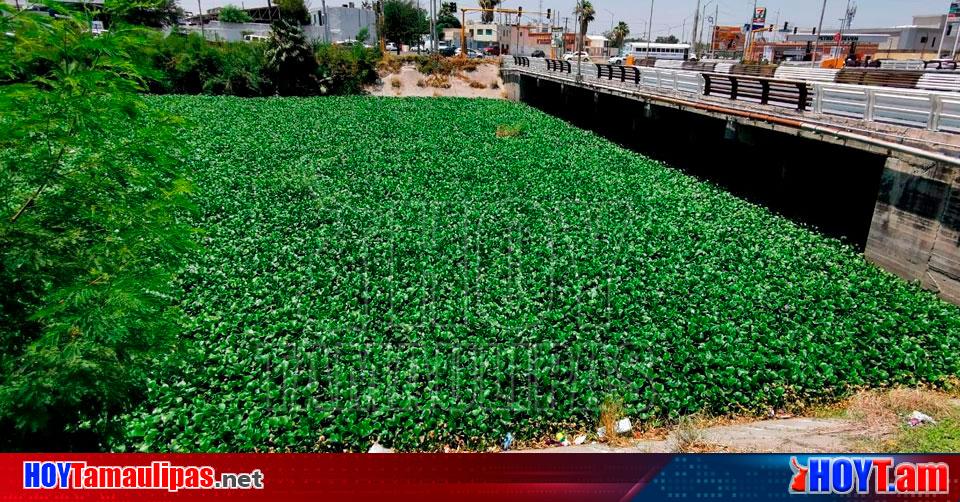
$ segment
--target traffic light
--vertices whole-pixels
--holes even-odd
[[[552,11],[549,7],[546,14],[546,17],[548,20],[551,19],[551,15]]]
[[[457,3],[455,2],[449,2],[450,10],[451,12],[456,13],[457,11]]]

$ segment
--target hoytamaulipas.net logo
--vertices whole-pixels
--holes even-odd
[[[23,466],[24,472],[23,485],[24,489],[71,489],[76,490],[123,489],[164,490],[171,492],[182,490],[220,490],[224,489],[257,490],[264,488],[264,474],[258,469],[244,473],[219,473],[211,466],[178,466],[166,461],[155,461],[148,465],[126,466],[88,465],[84,462],[74,461],[24,461]]]
[[[948,494],[949,488],[949,465],[941,462],[918,463],[905,461],[896,463],[892,457],[809,457],[805,465],[801,465],[795,457],[791,457],[790,464],[793,474],[789,489],[794,494],[854,494],[893,495]]]

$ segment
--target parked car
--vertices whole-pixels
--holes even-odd
[[[546,56],[545,52],[541,50],[536,50],[531,53],[530,57],[539,58],[545,58]]]
[[[388,42],[385,46],[385,50],[388,52],[396,52],[398,49],[397,45],[393,42]]]
[[[491,46],[484,49],[484,53],[489,56],[498,56],[502,54],[502,49],[498,46]]]
[[[623,65],[625,60],[625,58],[621,56],[613,56],[608,59],[608,64],[613,65]]]
[[[581,52],[568,53],[563,56],[563,61],[574,61],[579,60],[583,62],[591,62],[592,60],[589,53],[581,51]]]
[[[458,49],[453,47],[445,46],[447,47],[441,47],[438,52],[441,56],[448,57],[452,57],[458,53]]]
[[[483,58],[484,54],[474,49],[467,48],[466,52],[466,56],[471,59],[478,58]],[[461,49],[456,47],[455,53],[456,57],[461,55]]]

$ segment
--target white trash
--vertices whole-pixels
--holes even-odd
[[[379,444],[375,442],[368,451],[368,453],[378,454],[383,453],[394,453],[393,449],[386,448]]]
[[[632,426],[631,422],[628,418],[624,418],[617,422],[616,428],[616,432],[620,434],[628,433],[632,430]]]

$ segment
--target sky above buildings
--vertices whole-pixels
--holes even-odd
[[[852,28],[884,27],[910,24],[913,15],[946,13],[950,4],[950,0],[852,0],[859,7]],[[634,37],[646,33],[650,9],[650,0],[591,0],[597,12],[596,20],[590,27],[590,32],[599,33],[608,30],[613,22],[627,21]],[[653,36],[672,34],[680,36],[682,30],[689,35],[692,30],[693,15],[697,0],[654,0]],[[758,0],[757,5],[768,9],[768,23],[791,22],[791,26],[810,27],[818,25],[822,0]],[[753,0],[701,0],[701,6],[707,5],[708,16],[715,13],[715,5],[719,5],[719,25],[735,25],[747,23],[754,4]],[[571,18],[569,22],[572,30],[574,0],[504,0],[503,6],[510,9],[521,5],[526,12],[550,9],[560,15],[560,25],[564,16]],[[827,9],[824,18],[824,30],[838,26],[847,5],[847,0],[827,0]],[[266,5],[266,0],[200,0],[203,10],[231,3],[253,7]],[[179,0],[186,11],[197,11],[197,0]],[[347,4],[349,0],[327,0],[327,7]],[[458,0],[458,7],[475,6],[477,2]],[[321,0],[305,0],[313,8],[320,8]],[[425,8],[429,0],[419,0]],[[353,0],[357,6],[360,0]]]

